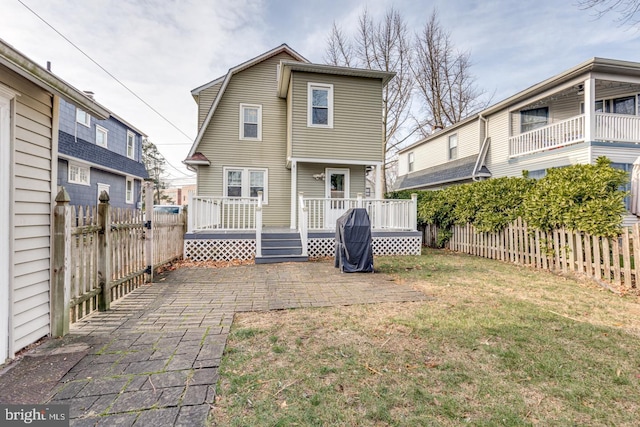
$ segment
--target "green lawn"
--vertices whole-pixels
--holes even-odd
[[[430,297],[430,301],[238,314],[223,357],[212,424],[224,426],[402,426],[460,425],[491,426],[637,425],[640,412],[640,306],[636,297],[619,297],[585,281],[580,281],[490,260],[428,249],[421,257],[382,257],[375,260],[376,270],[395,276],[397,282],[420,290]]]

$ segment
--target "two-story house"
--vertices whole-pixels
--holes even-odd
[[[606,156],[613,162],[613,166],[630,171],[633,163],[640,155],[640,63],[609,59],[593,58],[562,73],[547,79],[444,129],[440,130],[400,151],[397,189],[432,189],[494,177],[519,176],[526,170],[531,178],[539,178],[545,175],[547,169],[575,164],[594,164],[598,157]]]
[[[276,48],[230,69],[228,73],[193,90],[192,94],[198,105],[198,135],[184,163],[197,172],[197,197],[189,203],[190,231],[256,230],[262,226],[298,230],[303,216],[309,228],[335,229],[335,220],[353,205],[348,200],[364,196],[367,187],[366,172],[372,167],[377,171],[375,188],[382,188],[380,171],[384,159],[382,119],[382,91],[394,74],[388,72],[331,66],[311,63],[284,43]],[[263,224],[254,224],[253,201],[260,196],[257,210]],[[200,234],[199,248],[205,247]],[[259,247],[260,233],[255,235]],[[307,246],[302,235],[304,252]],[[228,257],[237,257],[237,252]]]
[[[111,206],[122,208],[140,208],[142,186],[142,182],[148,175],[142,160],[142,140],[147,136],[125,120],[111,112],[107,119],[97,119],[86,111],[61,99],[59,125],[58,186],[64,186],[71,198],[71,204],[83,206],[96,205],[102,190],[109,194]],[[87,93],[89,97],[93,97],[92,93]]]

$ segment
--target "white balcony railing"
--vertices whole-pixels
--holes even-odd
[[[509,138],[510,150],[510,156],[514,157],[558,148],[584,141],[585,129],[587,125],[584,114],[514,136]],[[594,117],[595,123],[595,134],[593,139],[597,141],[640,143],[640,116],[605,113],[596,113]]]
[[[256,230],[256,211],[258,207],[258,198],[213,197],[201,196],[191,196],[188,208],[188,232],[207,231],[252,230]]]

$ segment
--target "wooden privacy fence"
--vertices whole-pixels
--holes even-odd
[[[594,236],[583,233],[561,229],[547,233],[529,228],[521,218],[499,232],[479,232],[471,225],[453,227],[451,237],[447,245],[450,250],[493,259],[507,261],[530,267],[558,272],[581,274],[598,281],[604,281],[624,290],[638,289],[636,279],[640,274],[640,265],[634,261],[640,259],[640,225],[636,224],[632,227],[623,229],[621,236],[610,238]],[[424,242],[431,247],[436,243],[439,230],[433,226],[426,226],[424,230]]]
[[[155,268],[182,257],[185,226],[185,215],[153,213],[151,204],[147,203],[148,208],[146,214],[139,210],[112,208],[108,202],[108,194],[102,193],[98,207],[82,207],[70,206],[68,193],[63,188],[57,196],[54,212],[53,277],[51,300],[52,330],[53,336],[62,336],[68,332],[70,324],[96,310],[104,311],[109,309],[110,303],[122,297],[152,278]]]

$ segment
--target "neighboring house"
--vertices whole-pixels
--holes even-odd
[[[594,58],[510,97],[462,121],[437,132],[399,151],[399,176],[396,189],[434,189],[493,177],[520,176],[525,169],[533,179],[543,177],[547,169],[575,164],[594,164],[598,157],[605,156],[613,161],[613,166],[630,171],[634,161],[640,154],[640,63],[598,58]]]
[[[377,189],[382,189],[380,172],[384,159],[382,116],[383,87],[395,74],[387,72],[339,67],[311,63],[284,43],[276,48],[230,69],[227,74],[193,90],[192,94],[198,105],[198,132],[197,137],[184,163],[197,172],[197,197],[204,205],[188,206],[190,218],[215,206],[235,203],[234,212],[241,212],[261,191],[263,200],[260,212],[264,226],[299,229],[300,193],[306,198],[330,201],[322,206],[322,226],[330,230],[335,227],[335,220],[351,206],[343,199],[355,199],[366,192],[366,171],[372,167],[376,170]],[[231,226],[219,222],[232,207],[214,214],[218,220],[208,228],[226,229]],[[211,203],[207,197],[221,199]],[[375,198],[383,198],[380,192]]]
[[[141,208],[142,181],[149,176],[142,161],[142,140],[146,135],[121,118],[111,112],[109,117],[104,120],[96,119],[83,109],[61,99],[59,134],[58,186],[64,186],[71,198],[71,204],[85,206],[97,204],[101,191],[108,191],[111,206],[122,208]],[[87,92],[89,97],[93,97],[92,93]]]
[[[20,350],[50,333],[50,315],[49,302],[51,275],[52,208],[56,194],[56,184],[52,177],[57,176],[58,120],[60,113],[60,100],[64,99],[96,117],[107,118],[109,112],[79,91],[41,67],[0,39],[0,364]]]
[[[383,162],[382,107],[382,89],[393,73],[313,64],[286,45],[282,45],[231,69],[226,75],[193,90],[192,94],[198,105],[198,135],[185,163],[196,169],[198,195],[255,197],[258,191],[263,191],[264,211],[264,225],[296,227],[296,202],[299,191],[310,197],[354,197],[365,192],[365,171],[368,166],[377,166],[378,171]]]
[[[165,202],[163,200],[162,204],[172,204],[183,206],[188,204],[190,197],[196,194],[196,186],[197,185],[193,184],[176,187],[171,187],[163,190],[163,194],[169,197],[171,201]]]

